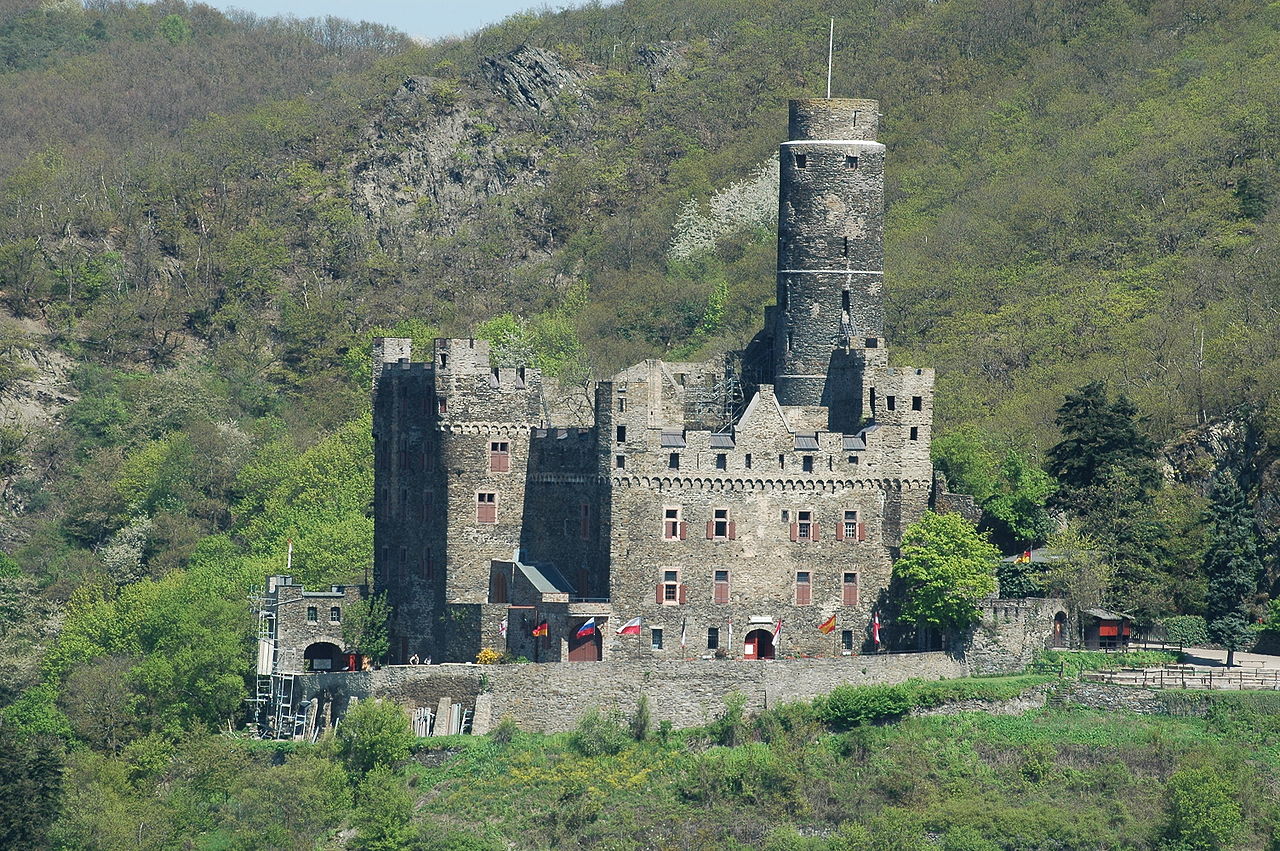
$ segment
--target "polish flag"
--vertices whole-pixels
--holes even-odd
[[[500,637],[504,638],[507,636],[508,626],[508,621],[506,617],[500,622],[498,630]]]
[[[642,617],[636,617],[626,623],[616,631],[618,635],[639,635],[641,631]]]
[[[872,625],[873,639],[878,648],[881,644],[880,631],[881,624],[878,612],[874,614]]]

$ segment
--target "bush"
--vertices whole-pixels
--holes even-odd
[[[408,758],[414,738],[408,716],[400,706],[388,700],[370,699],[361,702],[345,714],[337,728],[339,752],[348,769],[353,775],[362,776],[378,767],[392,767]]]
[[[478,652],[475,662],[481,665],[492,665],[501,663],[504,655],[491,648],[483,648]]]
[[[828,695],[814,700],[814,710],[820,720],[837,728],[846,728],[885,721],[900,717],[912,709],[915,704],[909,685],[839,686]]]
[[[500,721],[489,733],[490,739],[501,744],[508,744],[512,742],[518,732],[518,727],[513,718],[509,715],[504,715]]]
[[[731,746],[742,744],[746,741],[747,726],[744,715],[746,696],[738,692],[734,692],[725,698],[725,710],[717,719],[707,726],[707,732],[712,741],[720,745]]]
[[[637,705],[629,723],[629,731],[632,737],[638,741],[643,741],[647,738],[651,724],[651,713],[647,695],[641,694],[638,700]]]
[[[1206,621],[1202,616],[1192,615],[1183,615],[1164,618],[1157,622],[1163,628],[1166,642],[1177,643],[1187,646],[1203,646],[1209,644],[1209,639]]]
[[[591,708],[582,718],[570,736],[570,746],[583,756],[592,757],[617,754],[625,748],[630,740],[629,734],[623,727],[614,713],[608,715],[602,714],[597,708]]]
[[[1171,776],[1166,786],[1169,820],[1167,833],[1171,851],[1211,851],[1230,847],[1241,823],[1241,809],[1236,800],[1236,790],[1216,772],[1207,768],[1182,769]]]

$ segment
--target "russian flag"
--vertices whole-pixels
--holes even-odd
[[[577,630],[576,635],[577,638],[582,638],[594,634],[596,631],[595,620],[593,616]]]
[[[642,617],[636,617],[626,623],[616,631],[618,635],[637,635],[641,634]]]

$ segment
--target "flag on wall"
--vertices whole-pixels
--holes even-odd
[[[776,653],[780,646],[780,637],[783,626],[783,622],[781,618],[779,618],[776,623],[773,635],[774,652]]]
[[[505,617],[499,624],[498,630],[500,637],[504,638],[507,636],[508,626],[508,621]]]
[[[830,634],[835,629],[836,623],[836,615],[833,613],[830,617],[821,623],[818,628],[824,634]]]
[[[873,617],[872,628],[873,642],[879,647],[881,643],[880,632],[880,619],[877,611]]]
[[[596,632],[595,618],[593,617],[586,622],[577,630],[576,635],[577,638],[581,638],[592,635]]]
[[[548,636],[548,622],[544,619],[533,629],[532,636],[537,637],[544,637]]]
[[[733,618],[728,618],[728,637],[727,646],[731,655],[734,651],[733,636]]]
[[[616,631],[618,635],[641,635],[642,617],[636,617],[624,624]]]

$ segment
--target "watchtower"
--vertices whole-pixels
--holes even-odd
[[[774,377],[778,402],[791,406],[827,406],[831,431],[853,433],[863,420],[861,383],[867,367],[883,366],[887,361],[883,346],[883,188],[884,146],[875,141],[879,118],[877,101],[862,99],[808,99],[789,102],[789,138],[780,147],[780,186],[777,267],[777,310],[773,313]]]

